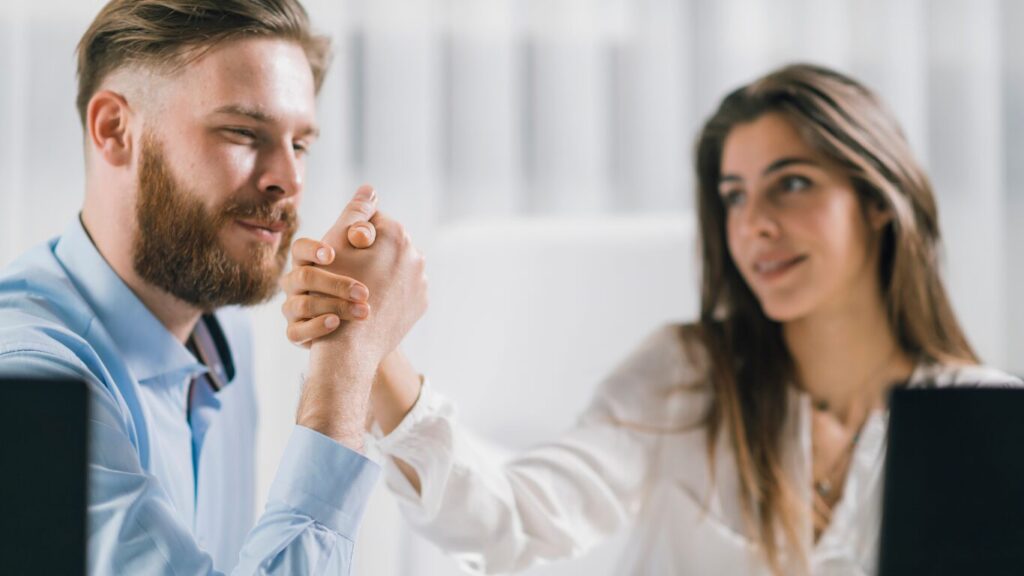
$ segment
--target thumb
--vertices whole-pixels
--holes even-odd
[[[369,221],[377,212],[377,198],[374,188],[369,185],[363,185],[358,188],[352,199],[343,210],[336,221],[321,240],[337,249],[347,243],[351,243],[354,247],[361,248],[367,247],[372,244],[375,237],[375,231]],[[360,225],[350,230],[356,224]]]
[[[348,242],[355,248],[363,249],[372,246],[376,237],[376,229],[372,222],[358,222],[349,228],[347,234]]]

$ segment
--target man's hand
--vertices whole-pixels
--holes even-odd
[[[282,312],[288,322],[287,339],[298,345],[309,348],[312,341],[337,329],[343,321],[359,321],[369,317],[369,290],[364,284],[346,276],[335,274],[317,266],[329,264],[334,260],[334,250],[329,245],[307,238],[301,238],[294,242],[291,249],[293,268],[281,281],[281,286],[287,297],[282,307]]]
[[[320,244],[311,240],[296,242],[293,248],[296,266],[283,283],[289,295],[284,311],[289,320],[289,338],[294,342],[310,345],[311,353],[309,373],[299,411],[299,423],[320,431],[356,449],[360,448],[369,392],[378,367],[427,309],[427,291],[423,257],[415,250],[400,224],[376,213],[376,198],[371,188],[362,187]],[[357,316],[361,319],[343,324],[339,320]],[[364,301],[361,288],[370,292]]]
[[[347,342],[356,336],[359,348],[375,361],[374,368],[389,353],[394,350],[427,309],[427,282],[425,274],[425,260],[416,249],[401,224],[378,212],[369,219],[370,226],[352,225],[349,219],[341,218],[323,238],[334,249],[335,255],[331,263],[319,267],[339,278],[356,278],[369,289],[369,315],[362,322],[343,324],[334,332],[312,342],[312,348],[332,342]],[[375,236],[370,247],[360,248],[351,244],[354,235],[370,244],[369,238]]]
[[[299,238],[291,246],[292,269],[281,281],[281,286],[287,297],[281,311],[288,321],[287,336],[295,344],[309,348],[312,341],[332,332],[340,326],[342,321],[357,321],[365,319],[369,314],[369,290],[365,285],[350,277],[333,273],[322,267],[334,263],[335,250],[327,241],[318,241],[308,238]],[[376,229],[368,222],[377,212],[376,193],[372,187],[365,185],[359,188],[351,201],[325,238],[338,242],[335,232],[347,226],[347,243],[356,248],[369,248],[376,239]]]

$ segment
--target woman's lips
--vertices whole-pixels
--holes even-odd
[[[806,255],[799,255],[797,256],[782,258],[763,258],[755,261],[753,265],[753,270],[758,278],[767,281],[773,280],[781,277],[789,272],[807,259]]]

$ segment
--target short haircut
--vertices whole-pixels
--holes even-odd
[[[104,6],[78,44],[78,91],[76,104],[83,127],[86,121],[88,102],[107,76],[117,70],[131,66],[141,66],[167,73],[175,72],[223,42],[236,39],[257,37],[278,38],[294,41],[302,47],[310,64],[316,91],[320,90],[330,59],[330,38],[312,32],[307,12],[297,0],[112,0]]]

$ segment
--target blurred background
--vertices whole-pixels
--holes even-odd
[[[441,392],[456,400],[463,421],[482,436],[509,450],[528,448],[570,425],[600,379],[648,332],[661,323],[694,318],[697,308],[691,153],[697,128],[727,91],[787,62],[808,61],[843,69],[876,89],[894,110],[936,187],[946,242],[945,276],[960,319],[986,363],[1024,373],[1024,34],[1024,1],[989,0],[307,0],[315,26],[334,37],[335,60],[318,103],[323,135],[310,157],[302,233],[319,238],[360,182],[376,184],[384,210],[404,222],[427,257],[432,286],[432,308],[407,341],[407,352]],[[74,46],[103,3],[97,0],[3,0],[0,17],[0,264],[61,231],[76,214],[84,194],[81,134],[75,110]],[[291,426],[305,352],[286,343],[278,299],[254,310],[261,409],[259,487],[265,496]],[[374,496],[359,541],[356,573],[365,576],[458,575],[457,566],[408,531],[382,484]],[[579,560],[542,567],[529,574],[613,575],[620,537]]]

